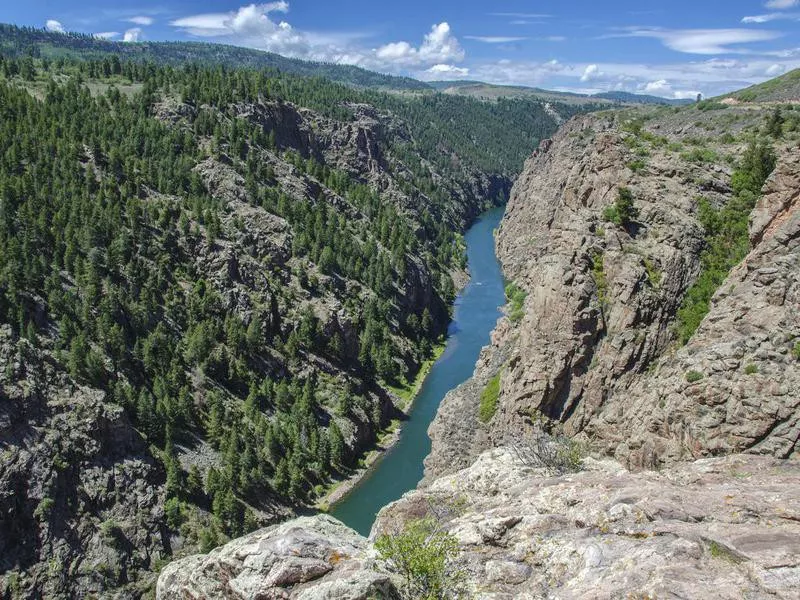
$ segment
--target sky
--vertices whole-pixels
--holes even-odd
[[[377,71],[429,80],[469,79],[508,85],[522,85],[587,93],[618,90],[677,98],[715,95],[751,85],[800,67],[800,0],[405,0],[398,2],[351,0],[284,0],[255,4],[234,0],[81,0],[30,0],[18,2],[2,0],[0,21],[46,28],[55,31],[77,31],[124,42],[175,40],[219,42],[266,50],[297,58],[356,65]]]

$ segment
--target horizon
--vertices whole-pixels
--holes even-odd
[[[553,2],[505,1],[488,10],[483,3],[442,0],[433,4],[409,0],[402,12],[383,5],[364,5],[356,0],[325,4],[304,0],[252,4],[233,0],[213,0],[200,11],[188,0],[120,2],[109,8],[107,1],[91,0],[79,7],[65,0],[10,5],[0,11],[0,20],[20,26],[40,27],[55,33],[75,32],[119,42],[193,41],[219,43],[261,50],[304,60],[356,66],[381,73],[410,77],[423,81],[476,81],[496,85],[533,87],[584,94],[620,91],[676,99],[715,96],[753,85],[800,68],[800,0],[756,0],[698,3],[676,0],[667,11],[655,1],[619,0],[600,7],[583,0],[563,6]]]

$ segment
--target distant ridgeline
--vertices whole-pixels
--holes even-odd
[[[79,384],[105,392],[105,402],[123,407],[164,472],[156,494],[163,494],[165,513],[139,516],[181,534],[185,549],[207,547],[274,517],[273,506],[309,502],[336,474],[346,473],[397,412],[391,391],[411,381],[445,330],[455,290],[451,273],[464,267],[463,228],[485,207],[503,200],[526,155],[557,126],[539,102],[519,99],[488,103],[434,93],[397,95],[269,69],[236,69],[209,62],[246,62],[244,56],[395,83],[406,81],[354,69],[306,63],[235,48],[196,44],[114,44],[89,38],[4,26],[0,30],[0,348],[0,352],[32,352]],[[70,448],[73,478],[34,482],[51,495],[37,504],[22,495],[2,519],[14,520],[14,539],[60,540],[57,529],[45,536],[31,532],[63,519],[81,520],[92,531],[118,503],[132,501],[118,488],[110,507],[74,501],[83,448]],[[73,589],[69,579],[48,579],[44,546],[3,547],[1,559],[25,571],[41,565],[53,591]],[[72,402],[90,402],[92,397],[60,392],[53,378],[11,407],[64,394]],[[0,376],[4,390],[24,389],[20,377],[37,378],[35,372],[8,368]],[[54,408],[29,413],[39,431],[46,431]],[[136,523],[114,522],[113,535],[134,539]],[[14,463],[16,481],[37,477],[23,461]],[[69,543],[64,552],[76,559],[91,549]],[[110,573],[101,590],[123,584],[120,574]],[[26,443],[7,452],[50,452]],[[565,118],[578,109],[550,104]],[[145,552],[169,557],[169,546]]]
[[[7,56],[31,56],[39,58],[74,58],[82,60],[96,60],[114,54],[124,59],[154,62],[159,64],[178,66],[191,62],[240,68],[271,68],[299,75],[324,77],[334,81],[357,86],[403,90],[431,90],[426,83],[410,78],[380,74],[357,67],[299,60],[268,52],[229,45],[194,42],[149,42],[129,43],[104,40],[87,34],[73,33],[56,33],[34,28],[0,24],[0,45]]]

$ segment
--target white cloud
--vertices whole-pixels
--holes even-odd
[[[463,36],[467,39],[493,44],[508,43],[522,41],[529,39],[526,37],[502,36],[471,36]]]
[[[121,33],[114,31],[110,31],[108,32],[102,32],[92,34],[96,38],[108,40],[119,36]]]
[[[441,79],[460,78],[468,76],[470,72],[468,68],[457,67],[449,64],[437,64],[424,71],[423,78],[430,80]]]
[[[637,93],[645,93],[674,98],[693,98],[699,93],[709,97],[743,88],[796,68],[800,68],[800,52],[791,57],[765,60],[758,58],[751,59],[713,58],[707,60],[664,64],[627,63],[564,63],[554,60],[543,62],[502,60],[470,66],[470,78],[502,85],[524,85],[589,94],[604,91],[625,91]]]
[[[776,9],[780,10],[794,7],[800,5],[800,0],[768,0],[765,4],[766,8]]]
[[[586,82],[591,81],[598,78],[602,76],[597,65],[595,64],[591,64],[586,66],[583,73],[580,78],[580,82]]]
[[[787,69],[785,65],[777,64],[773,64],[765,70],[766,75],[772,77],[776,77],[785,73]]]
[[[189,16],[174,20],[169,23],[194,36],[214,38],[222,38],[227,42],[297,57],[335,62],[348,54],[327,36],[319,36],[294,29],[287,21],[273,21],[270,17],[272,13],[286,13],[289,9],[289,3],[282,1],[263,4],[252,4],[240,7],[238,10],[225,13],[208,13]]]
[[[776,13],[772,13],[760,15],[747,16],[742,19],[742,23],[751,24],[757,24],[770,22],[780,20],[800,20],[800,13],[790,13],[778,12]]]
[[[452,60],[457,61],[464,60],[465,54],[458,41],[451,33],[450,26],[446,21],[433,26],[431,30],[425,37],[419,51],[420,59],[426,62],[444,62]]]
[[[45,25],[45,29],[50,32],[65,33],[65,30],[63,26],[59,21],[52,19],[48,19]]]
[[[652,28],[635,27],[626,29],[625,33],[615,34],[605,37],[633,37],[654,38],[659,40],[667,47],[678,52],[705,55],[728,54],[748,54],[750,50],[732,47],[730,46],[748,43],[774,40],[782,36],[781,32],[753,29],[699,29],[671,30],[660,28]]]
[[[386,44],[374,50],[374,55],[378,62],[391,63],[395,65],[408,67],[429,64],[443,64],[451,62],[459,62],[464,59],[465,54],[458,41],[452,34],[448,23],[443,22],[432,26],[430,32],[426,34],[421,45],[417,48],[405,41],[395,42]],[[371,57],[366,57],[364,61],[365,65],[375,64]]]
[[[137,27],[126,30],[123,36],[123,42],[137,42],[141,40],[143,32],[142,29]]]
[[[226,13],[206,13],[187,16],[173,20],[170,24],[194,36],[217,39],[221,41],[278,53],[283,55],[311,60],[357,65],[367,68],[393,72],[430,67],[434,65],[456,63],[464,60],[465,54],[447,22],[438,23],[425,35],[420,45],[416,46],[407,41],[395,41],[370,50],[355,42],[366,35],[362,33],[318,33],[296,29],[287,21],[274,18],[275,13],[288,13],[289,5],[285,0],[264,4],[250,4]]]
[[[143,26],[147,26],[152,25],[154,21],[153,17],[147,16],[135,16],[127,18],[122,20]]]

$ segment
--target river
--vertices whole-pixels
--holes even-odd
[[[378,511],[387,504],[399,498],[406,492],[416,487],[424,472],[423,460],[430,453],[431,445],[427,430],[436,413],[440,403],[446,394],[471,376],[481,348],[489,342],[489,337],[500,315],[500,308],[504,302],[504,287],[500,267],[495,254],[493,233],[503,216],[503,208],[497,208],[483,214],[465,235],[469,268],[471,279],[456,300],[453,319],[449,327],[446,349],[432,368],[420,390],[407,421],[403,423],[399,441],[373,467],[350,493],[332,507],[330,514],[363,535],[368,535]]]

